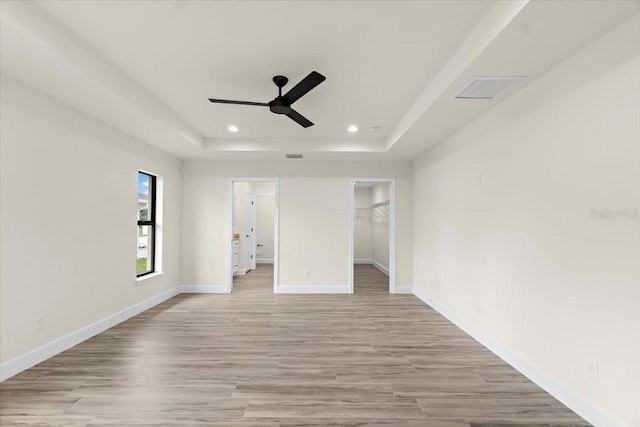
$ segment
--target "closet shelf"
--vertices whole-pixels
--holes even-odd
[[[389,199],[381,202],[375,203],[366,208],[355,208],[354,217],[357,220],[384,221],[385,219],[388,220],[389,214]]]

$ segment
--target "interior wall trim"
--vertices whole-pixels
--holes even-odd
[[[42,362],[132,317],[161,303],[179,294],[181,289],[176,287],[120,311],[47,343],[20,356],[14,358],[0,365],[0,382],[1,382]]]
[[[424,291],[408,286],[396,286],[395,293],[412,293],[427,305],[434,309],[484,346],[593,425],[617,427],[622,427],[624,424],[553,378],[538,367],[514,354],[508,349],[483,333],[447,308],[434,301]],[[227,293],[226,285],[182,285],[161,293],[52,341],[0,365],[0,383],[82,342],[181,293]],[[349,294],[349,285],[329,286],[286,285],[278,287],[278,293],[301,294]]]
[[[182,285],[177,288],[180,294],[186,293],[187,294],[212,294],[229,293],[229,292],[225,285]]]
[[[423,291],[414,287],[413,294],[476,340],[485,347],[532,381],[591,424],[603,427],[624,427],[623,423],[614,417],[563,384],[557,381],[550,375],[537,366],[515,354],[507,348],[472,325],[451,310],[432,299]]]
[[[350,293],[348,285],[329,286],[300,285],[283,285],[277,287],[277,293],[282,294],[348,294]]]
[[[375,267],[380,271],[387,276],[389,276],[389,269],[385,267],[380,263],[375,260],[371,260],[373,261],[371,262],[373,265]]]

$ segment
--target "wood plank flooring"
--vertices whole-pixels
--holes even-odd
[[[272,268],[260,264],[256,270],[234,281],[233,295],[180,295],[0,384],[0,422],[1,426],[26,425],[49,426],[249,426],[272,427],[317,426],[426,426],[451,427],[520,425],[535,426],[583,426],[587,423],[412,295],[388,295],[386,276],[377,278],[372,266],[356,265],[355,295],[273,295],[272,290]]]
[[[387,293],[389,289],[389,277],[373,266],[365,264],[354,264],[354,293],[358,294],[369,293]]]

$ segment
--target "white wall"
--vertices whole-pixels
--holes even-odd
[[[340,161],[336,162],[283,160],[279,161],[185,161],[183,180],[183,214],[184,218],[183,239],[183,279],[185,284],[224,286],[227,275],[227,231],[228,178],[236,176],[251,177],[280,177],[280,265],[279,277],[281,286],[329,286],[347,288],[349,281],[349,253],[350,241],[349,228],[353,213],[350,205],[353,188],[350,179],[354,177],[396,177],[397,211],[397,284],[410,287],[412,280],[411,246],[412,242],[411,195],[412,187],[410,167],[403,162]],[[305,277],[305,269],[311,270],[311,277]]]
[[[377,265],[389,270],[389,217],[379,217],[377,218],[373,218],[371,223],[372,233],[372,259]],[[390,185],[387,183],[377,183],[372,189],[372,203],[378,203],[388,201],[390,197]]]
[[[639,393],[640,373],[640,222],[637,216],[632,219],[594,219],[592,209],[640,209],[640,20],[637,16],[559,66],[416,162],[414,180],[414,289],[481,337],[505,352],[590,421],[602,425],[640,425]],[[599,378],[587,376],[588,361],[595,359],[599,362]]]
[[[3,76],[1,83],[1,142],[0,289],[0,362],[4,363],[88,325],[177,286],[180,278],[181,226],[181,162],[107,126],[62,105],[39,93]],[[163,276],[136,283],[136,257],[137,173],[140,168],[159,175],[164,179],[164,237]],[[43,317],[43,329],[35,331],[36,319]]]
[[[371,189],[372,204],[381,202],[385,201],[389,201],[390,197],[390,185],[387,183],[376,183]]]
[[[284,285],[339,286],[348,284],[349,276],[349,223],[351,211],[350,206],[350,181],[345,178],[305,178],[282,179],[280,183],[280,228],[281,232],[280,261],[280,283]],[[305,270],[310,270],[310,277],[305,277]]]
[[[372,229],[370,219],[356,219],[354,222],[354,259],[357,263],[358,260],[371,262],[373,255]],[[368,208],[372,203],[372,187],[358,187],[356,186],[354,190],[354,208]]]
[[[264,182],[258,182],[254,181],[248,183],[252,192],[257,195],[271,196],[275,196],[275,183],[270,181]]]
[[[256,248],[256,261],[259,263],[273,263],[274,255],[274,231],[275,199],[275,182],[250,182],[250,189],[256,196],[256,244],[263,245]]]

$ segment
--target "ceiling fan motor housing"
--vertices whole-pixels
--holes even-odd
[[[290,112],[291,108],[290,103],[286,102],[283,97],[279,96],[268,103],[271,112],[278,114],[286,114]]]

